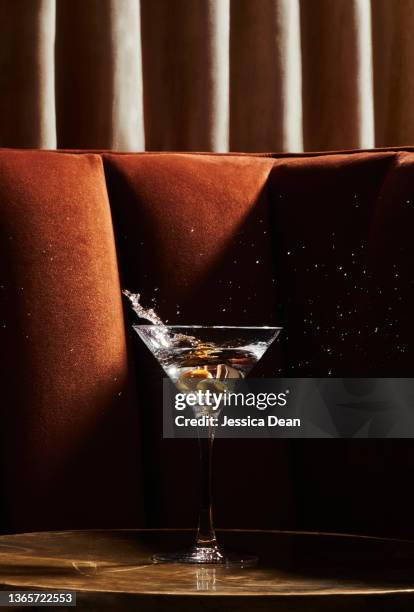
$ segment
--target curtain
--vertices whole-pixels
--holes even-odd
[[[122,150],[295,151],[405,145],[414,144],[414,0],[0,0],[0,146],[55,148],[106,148]]]

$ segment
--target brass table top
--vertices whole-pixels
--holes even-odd
[[[77,591],[78,609],[97,610],[100,606],[118,609],[161,610],[194,610],[196,606],[202,609],[231,610],[268,610],[277,605],[279,610],[378,610],[380,605],[388,604],[391,609],[414,610],[414,542],[333,534],[259,531],[218,530],[219,540],[227,550],[259,554],[259,564],[252,568],[152,564],[151,559],[152,552],[181,549],[191,544],[194,533],[189,530],[163,530],[109,531],[95,530],[20,534],[0,537],[0,589],[68,589]]]

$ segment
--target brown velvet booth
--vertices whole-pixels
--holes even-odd
[[[93,526],[135,522],[140,516],[136,438],[139,434],[133,389],[126,354],[124,326],[111,218],[101,158],[97,155],[70,155],[48,152],[1,151],[0,156],[0,197],[1,357],[1,450],[2,490],[6,525],[9,529],[58,528],[72,524]]]
[[[414,157],[408,150],[295,155],[132,154],[1,150],[0,154],[1,310],[1,464],[4,530],[144,526],[189,526],[195,523],[197,488],[197,451],[194,441],[163,441],[161,427],[161,371],[130,331],[131,314],[121,306],[119,268],[122,286],[140,291],[149,304],[153,298],[162,317],[172,323],[282,324],[285,328],[280,340],[257,367],[256,375],[319,376],[410,376],[414,368],[411,314],[414,304],[411,228],[414,214]],[[278,441],[230,440],[216,443],[216,517],[218,526],[324,529],[413,536],[411,497],[404,487],[414,465],[411,441],[339,440]]]

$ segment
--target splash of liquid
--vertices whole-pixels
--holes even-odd
[[[127,290],[123,290],[122,293],[127,297],[131,304],[132,308],[139,318],[144,319],[155,325],[158,325],[166,329],[165,325],[152,308],[148,309],[144,308],[140,302],[141,297],[140,294],[134,294]]]
[[[151,335],[153,343],[157,344],[159,348],[168,349],[181,343],[186,342],[194,346],[199,344],[196,338],[187,334],[175,333],[164,323],[152,308],[146,309],[140,302],[141,297],[140,294],[134,294],[127,290],[123,290],[122,293],[127,297],[131,304],[132,308],[139,318],[149,321],[154,326],[154,330]]]
[[[171,334],[167,327],[152,308],[148,309],[144,308],[140,302],[141,294],[134,294],[127,290],[123,290],[122,293],[127,297],[131,304],[132,308],[139,318],[149,321],[150,323],[154,325],[153,341],[159,348],[168,349],[174,344],[174,334]]]

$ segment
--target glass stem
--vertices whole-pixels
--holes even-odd
[[[214,437],[214,426],[208,425],[208,437],[198,436],[200,455],[200,502],[199,521],[196,542],[196,546],[205,547],[216,546],[216,537],[213,525],[212,496],[212,453]]]

